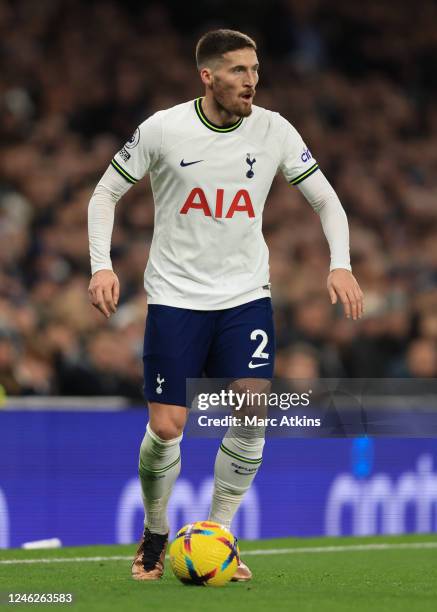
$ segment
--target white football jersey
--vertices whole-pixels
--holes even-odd
[[[212,124],[203,113],[200,98],[156,113],[141,124],[132,137],[111,161],[112,167],[129,182],[134,184],[149,172],[155,205],[154,233],[144,280],[149,303],[203,310],[212,310],[233,307],[270,294],[269,279],[268,249],[262,234],[262,215],[267,195],[279,168],[289,183],[296,185],[315,172],[318,166],[297,131],[279,114],[253,105],[252,115],[224,128]]]

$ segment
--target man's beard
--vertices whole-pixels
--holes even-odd
[[[241,106],[232,105],[234,106],[225,105],[221,96],[217,96],[216,91],[215,93],[213,89],[213,93],[215,102],[220,109],[230,114],[233,114],[240,118],[242,118],[250,116],[252,112],[252,105],[247,107]]]
[[[236,114],[240,117],[247,117],[251,115],[252,111],[252,105],[250,105],[250,106],[242,108],[240,111],[235,113]]]

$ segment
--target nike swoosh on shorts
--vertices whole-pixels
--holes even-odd
[[[264,366],[269,365],[269,363],[253,364],[251,360],[248,365],[250,369],[252,369]]]

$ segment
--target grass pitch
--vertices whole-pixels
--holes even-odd
[[[74,593],[74,604],[38,604],[36,609],[71,608],[74,612],[143,611],[222,611],[229,608],[247,612],[294,610],[298,612],[407,612],[435,612],[437,608],[437,536],[418,536],[352,538],[286,539],[239,543],[243,558],[253,571],[254,579],[249,583],[231,583],[221,588],[184,586],[176,580],[167,564],[165,577],[161,581],[150,583],[137,583],[130,578],[130,560],[134,552],[135,546],[100,546],[36,551],[0,550],[0,595],[2,605],[6,600],[6,593]],[[5,604],[0,610],[14,607],[29,608],[30,604]]]

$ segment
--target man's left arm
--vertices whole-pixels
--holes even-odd
[[[336,304],[339,299],[343,305],[346,317],[356,320],[363,315],[363,294],[357,281],[351,271],[349,249],[349,230],[346,214],[336,193],[322,172],[318,170],[297,185],[303,195],[320,217],[324,233],[329,245],[331,258],[330,271],[327,281],[327,286],[332,304]]]

